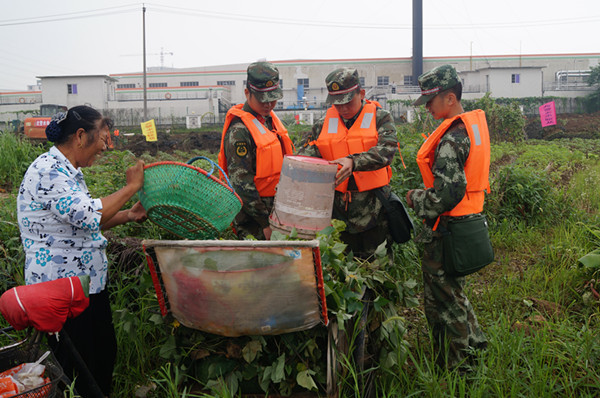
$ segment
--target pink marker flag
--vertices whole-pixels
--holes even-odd
[[[555,102],[551,101],[539,107],[540,118],[542,127],[550,126],[552,125],[556,125],[557,123],[556,115]]]

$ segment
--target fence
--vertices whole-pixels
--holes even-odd
[[[111,118],[116,126],[121,127],[139,127],[142,122],[153,119],[157,128],[186,128],[186,116],[177,116],[170,114],[165,114],[161,108],[147,108],[147,118],[144,118],[144,113],[143,109],[135,108],[127,108],[125,109],[106,109],[102,111],[103,115]],[[201,126],[207,126],[218,125],[223,123],[222,117],[209,112],[201,116]]]

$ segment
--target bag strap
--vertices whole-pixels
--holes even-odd
[[[391,213],[391,205],[389,201],[385,196],[383,192],[383,187],[380,187],[373,190],[377,197],[380,201],[389,215],[390,211]]]

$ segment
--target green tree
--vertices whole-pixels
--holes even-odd
[[[600,90],[600,65],[596,65],[598,66],[592,67],[590,68],[591,72],[587,79],[587,83],[591,86],[596,86],[597,89]]]
[[[590,68],[591,72],[587,80],[588,86],[594,87],[594,91],[590,94],[585,97],[584,106],[587,112],[592,113],[600,110],[600,65]]]

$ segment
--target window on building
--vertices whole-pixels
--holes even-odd
[[[407,86],[413,85],[413,79],[412,75],[405,75],[404,78],[404,85],[409,85]]]
[[[282,90],[283,88],[283,81],[281,78],[279,81],[279,86]]]
[[[297,79],[297,85],[300,86],[302,85],[305,89],[308,89],[309,87],[309,79],[307,78],[299,78],[301,79]]]
[[[378,76],[377,79],[377,84],[378,86],[382,86],[389,85],[389,76]]]
[[[514,83],[520,83],[520,74],[512,74],[511,77],[511,82]]]
[[[365,77],[359,77],[359,83],[361,87],[365,87]]]
[[[134,88],[137,86],[133,83],[129,84],[117,84],[117,89],[123,89]]]
[[[195,81],[196,82],[193,81],[189,82],[180,82],[180,86],[183,87],[188,87],[199,86],[199,82]]]
[[[153,88],[163,87],[167,87],[167,83],[149,83],[148,87]]]
[[[69,94],[77,94],[78,92],[77,88],[77,84],[67,84],[68,95]]]
[[[217,85],[222,86],[235,86],[235,81],[233,80],[229,80],[227,81],[217,81]]]

